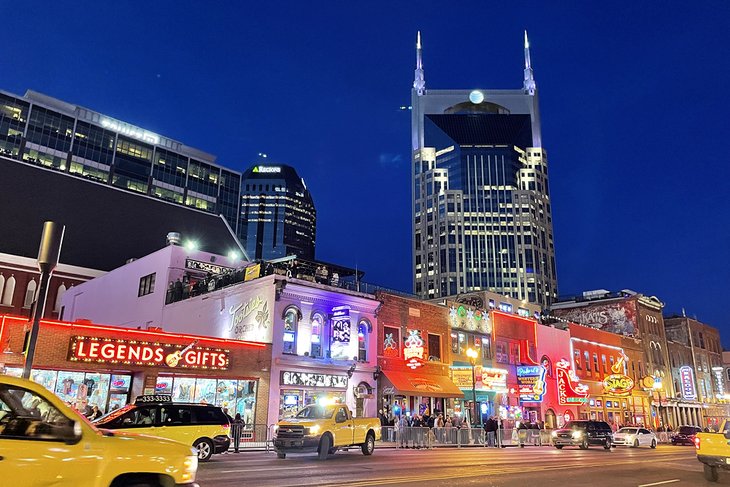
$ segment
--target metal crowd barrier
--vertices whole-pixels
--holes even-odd
[[[436,427],[432,428],[420,427],[410,427],[402,428],[391,426],[381,428],[382,439],[380,443],[384,446],[391,446],[397,448],[418,448],[461,447],[506,447],[551,446],[551,434],[550,430],[516,429],[501,429],[490,434],[480,428],[458,427]]]
[[[273,425],[257,424],[245,425],[241,433],[241,439],[240,441],[239,450],[264,450],[269,451],[273,445]],[[233,431],[231,431],[231,444],[228,451],[234,451],[235,440],[232,435]]]

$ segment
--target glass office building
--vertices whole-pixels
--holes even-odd
[[[412,93],[412,204],[414,293],[425,298],[437,298],[481,290],[494,292],[545,306],[557,297],[556,271],[546,153],[542,146],[537,91],[529,56],[529,46],[525,34],[525,66],[523,88],[514,90],[426,90],[419,33],[415,78]]]
[[[243,173],[242,190],[241,221],[239,237],[251,259],[264,259],[269,260],[293,255],[306,260],[314,260],[316,229],[316,212],[312,198],[303,180],[291,166],[278,164],[254,165]]]
[[[176,204],[224,216],[234,233],[239,228],[241,173],[216,165],[214,156],[146,130],[79,106],[29,90],[21,97],[0,90],[0,155],[67,173],[132,192],[157,198]]]

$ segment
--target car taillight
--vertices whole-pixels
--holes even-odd
[[[230,424],[222,424],[221,427],[225,429],[226,429],[230,428]]]
[[[699,437],[695,437],[694,440],[694,442],[696,449],[700,449],[700,439]]]

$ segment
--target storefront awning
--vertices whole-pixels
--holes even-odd
[[[391,383],[395,390],[392,392],[404,395],[411,395],[433,397],[463,397],[464,392],[460,389],[446,376],[422,375],[414,373],[410,373],[389,371],[383,371],[386,377]]]

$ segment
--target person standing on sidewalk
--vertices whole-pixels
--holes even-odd
[[[487,445],[490,447],[497,447],[495,439],[497,427],[497,423],[494,416],[490,416],[485,423],[484,427],[487,437]]]
[[[240,413],[236,413],[235,417],[231,424],[231,433],[234,443],[234,452],[239,453],[240,442],[245,424],[244,420],[242,418]]]

